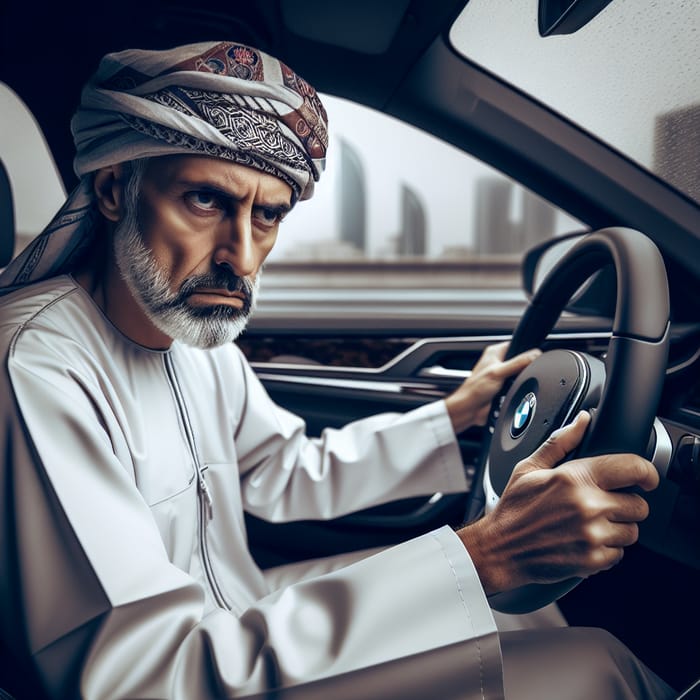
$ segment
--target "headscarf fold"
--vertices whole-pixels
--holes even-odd
[[[71,265],[93,238],[98,217],[92,192],[92,173],[100,168],[137,158],[186,153],[218,157],[274,175],[291,186],[294,200],[310,198],[324,166],[328,141],[327,116],[316,91],[282,62],[259,50],[231,42],[193,44],[163,51],[129,50],[106,55],[83,90],[80,105],[71,123],[76,149],[74,168],[81,181],[45,230],[0,275],[0,294],[35,281],[72,270]]]

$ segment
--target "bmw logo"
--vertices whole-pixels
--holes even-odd
[[[513,438],[518,438],[525,432],[535,412],[537,402],[535,394],[530,392],[522,399],[515,412],[511,426],[510,433]]]

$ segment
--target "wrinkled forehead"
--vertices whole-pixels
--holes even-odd
[[[202,190],[215,192],[241,202],[248,200],[259,205],[280,207],[286,210],[291,209],[293,202],[292,189],[286,182],[275,175],[261,172],[254,168],[211,157],[188,154],[163,156],[124,164],[127,176],[132,174],[138,162],[140,189],[145,183],[165,193],[183,193],[190,190]]]

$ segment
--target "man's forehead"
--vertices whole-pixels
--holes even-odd
[[[193,154],[177,154],[150,158],[144,176],[158,182],[165,187],[176,187],[201,186],[215,188],[234,197],[239,197],[252,190],[265,199],[280,204],[290,205],[292,194],[292,187],[276,175],[224,159]]]

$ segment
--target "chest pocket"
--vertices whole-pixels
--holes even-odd
[[[147,447],[143,452],[132,454],[135,471],[136,485],[148,505],[152,507],[177,496],[195,486],[196,471],[191,454],[184,437],[177,428],[179,424],[169,421],[159,421],[147,437]]]
[[[177,418],[172,416],[164,417],[162,413],[145,437],[146,448],[143,453],[134,455],[136,484],[144,499],[150,508],[171,562],[185,571],[189,570],[194,544],[194,537],[197,530],[197,494],[196,471],[187,442],[181,431]]]
[[[129,420],[123,422],[112,443],[116,454],[132,472],[135,485],[144,501],[149,507],[171,561],[185,571],[189,569],[194,544],[192,539],[197,531],[197,496],[196,469],[180,418],[167,391],[158,391],[158,386],[151,385],[151,390],[132,403],[124,413],[129,416]]]
[[[130,422],[129,448],[137,487],[148,505],[153,507],[177,496],[194,487],[196,471],[191,448],[188,443],[182,418],[167,384],[152,383],[139,393],[138,404],[134,411],[137,419]]]

